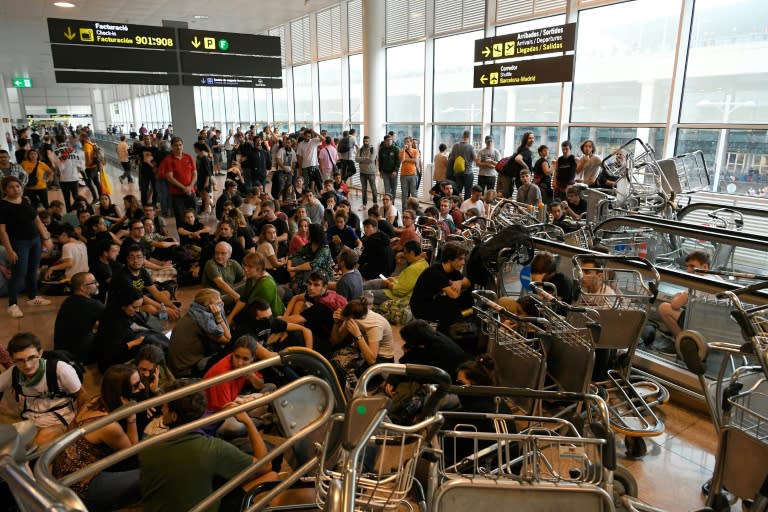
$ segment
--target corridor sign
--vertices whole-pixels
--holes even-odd
[[[549,83],[569,82],[572,80],[574,65],[574,55],[569,55],[555,57],[514,61],[483,65],[474,67],[473,88],[513,86]]]
[[[475,41],[474,61],[477,63],[495,60],[527,57],[544,54],[573,51],[575,46],[576,23],[555,26],[481,39]]]

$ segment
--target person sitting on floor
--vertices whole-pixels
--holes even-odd
[[[207,262],[203,271],[202,285],[207,288],[217,289],[224,297],[225,305],[228,305],[227,309],[230,309],[239,300],[240,296],[237,290],[241,285],[245,277],[244,271],[240,264],[231,258],[232,254],[232,247],[226,242],[219,242],[215,247],[214,258]]]
[[[375,219],[369,218],[363,222],[363,227],[365,234],[363,241],[363,250],[358,261],[360,271],[365,279],[377,279],[380,275],[389,276],[394,268],[394,254],[390,242],[390,238],[385,234],[378,230],[378,224]]]
[[[363,292],[363,277],[357,269],[358,256],[353,250],[345,249],[340,252],[337,258],[337,266],[341,273],[341,275],[337,281],[329,284],[329,288],[346,298],[348,301],[356,299],[362,296]]]
[[[98,294],[99,284],[93,274],[86,272],[81,272],[72,276],[70,283],[71,295],[64,300],[57,314],[54,327],[54,350],[67,350],[79,361],[86,365],[95,363],[95,333],[98,322],[103,314],[105,307],[102,302],[93,297]]]

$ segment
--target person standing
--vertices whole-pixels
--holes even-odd
[[[399,148],[395,145],[391,134],[387,134],[384,139],[384,144],[380,147],[379,154],[378,165],[379,173],[384,182],[384,192],[394,198],[396,194],[397,182],[397,177],[400,166]]]
[[[418,183],[417,168],[420,157],[420,151],[412,146],[412,137],[404,137],[404,148],[399,153],[399,158],[401,162],[401,177],[400,175],[402,208],[403,212],[407,207],[407,201],[409,197],[418,197],[418,192],[417,187]]]
[[[571,185],[575,184],[577,164],[576,160],[572,152],[572,144],[568,141],[564,141],[561,145],[562,154],[556,161],[553,183],[553,194],[555,199],[564,199],[566,194],[566,189]]]
[[[75,149],[67,140],[63,133],[56,134],[56,145],[54,152],[59,163],[60,177],[60,184],[66,210],[70,212],[78,195],[78,189],[80,172],[84,170],[84,163]],[[0,161],[3,155],[0,152]]]
[[[183,152],[183,140],[179,137],[174,137],[171,142],[172,153],[161,162],[160,172],[168,182],[170,187],[171,203],[177,226],[184,223],[184,212],[188,209],[194,209],[196,204],[195,197],[195,185],[197,181],[197,173],[194,158],[190,155]]]
[[[478,178],[477,185],[481,187],[482,191],[491,190],[495,190],[496,179],[497,175],[495,167],[501,159],[501,152],[493,146],[493,138],[489,135],[485,137],[485,147],[478,152],[477,164],[478,166]]]
[[[582,157],[578,159],[576,170],[576,182],[583,183],[591,187],[595,186],[601,167],[602,160],[594,154],[594,141],[587,139],[581,144],[580,149],[582,153]]]
[[[21,181],[14,176],[3,177],[0,186],[5,196],[0,202],[0,240],[6,251],[11,273],[8,289],[9,304],[8,313],[13,318],[20,318],[24,316],[17,303],[19,291],[25,289],[29,297],[27,304],[34,306],[50,305],[51,301],[37,295],[38,287],[37,271],[40,265],[41,247],[49,251],[53,248],[50,234],[31,205],[22,198],[23,191]]]
[[[522,185],[519,175],[520,171],[524,169],[531,171],[533,167],[533,157],[531,149],[536,138],[532,132],[525,132],[521,138],[521,142],[514,155],[510,158],[499,179],[499,192],[506,198],[511,198],[514,190]]]
[[[0,178],[11,177],[17,178],[21,184],[23,189],[27,185],[29,177],[22,167],[18,164],[11,162],[9,153],[4,150],[0,150]],[[4,192],[0,190],[0,198]]]
[[[49,206],[48,197],[48,190],[47,183],[53,178],[53,173],[48,165],[40,160],[39,150],[33,148],[28,151],[25,159],[22,161],[21,166],[28,175],[28,181],[25,189],[25,193],[30,200],[33,207],[37,209],[41,204],[46,210]]]
[[[130,166],[129,147],[126,141],[126,137],[124,134],[120,136],[120,141],[117,145],[116,150],[121,166],[123,169],[123,174],[119,178],[120,183],[133,183],[133,179],[130,173]]]
[[[465,130],[462,135],[462,140],[454,145],[448,158],[448,174],[454,180],[458,187],[455,193],[460,194],[464,191],[464,199],[468,199],[471,194],[471,189],[473,185],[475,164],[477,158],[474,147],[471,142],[471,131]]]
[[[433,163],[433,179],[435,183],[439,183],[447,179],[448,158],[447,145],[442,142],[439,146],[439,152],[435,155]]]
[[[136,153],[140,163],[139,180],[139,186],[141,198],[141,204],[153,203],[157,202],[157,189],[156,174],[158,169],[159,159],[159,153],[156,147],[151,144],[151,137],[148,133],[142,136],[142,146],[139,147],[139,151]]]
[[[318,149],[321,146],[322,140],[319,133],[307,127],[304,132],[302,141],[300,141],[297,147],[297,152],[299,167],[301,170],[301,175],[306,186],[312,188],[317,194],[322,187],[322,183],[319,164]]]
[[[86,184],[92,195],[92,204],[97,202],[101,194],[101,187],[99,179],[99,173],[101,164],[96,157],[93,143],[90,140],[89,136],[85,132],[81,132],[79,138],[83,151],[85,163],[85,168]]]
[[[374,147],[370,143],[370,136],[363,136],[363,144],[357,154],[356,161],[358,162],[360,170],[360,179],[362,190],[362,203],[361,210],[366,211],[368,207],[368,188],[370,187],[372,198],[372,204],[377,204],[377,199],[378,195],[376,181],[377,155]]]

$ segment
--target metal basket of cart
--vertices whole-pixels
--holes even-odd
[[[316,480],[316,493],[317,505],[322,509],[330,511],[377,510],[394,510],[406,500],[413,485],[417,461],[443,422],[443,418],[437,411],[438,402],[444,397],[451,382],[450,376],[441,369],[422,365],[379,364],[373,366],[364,372],[359,381],[345,414],[334,415],[331,420],[342,425],[341,450],[337,457],[326,449],[327,443],[321,447],[320,464]],[[430,395],[415,423],[410,426],[397,425],[387,421],[387,408],[391,403],[385,395],[368,396],[367,389],[372,378],[386,375],[396,375],[438,385]]]
[[[656,234],[652,229],[642,228],[628,228],[623,230],[617,231],[602,230],[600,233],[599,244],[606,249],[609,254],[625,256],[634,256],[643,258],[647,258],[651,253],[652,260],[656,243]]]
[[[576,404],[586,403],[587,419],[584,429],[565,419],[545,416],[452,412],[443,413],[451,427],[439,431],[437,438],[440,450],[440,460],[433,466],[428,495],[431,499],[431,510],[440,512],[471,510],[479,512],[497,510],[500,503],[514,503],[516,508],[528,511],[570,510],[613,511],[618,500],[627,491],[637,496],[637,484],[627,470],[616,465],[614,434],[609,427],[607,406],[599,396],[589,394],[475,386],[452,387],[450,391],[459,395],[501,397],[515,401],[530,400],[560,404],[567,401]]]
[[[514,225],[531,226],[543,223],[545,216],[535,207],[509,199],[503,198],[494,204],[491,210],[489,217],[497,226],[509,226]]]
[[[564,234],[563,241],[566,245],[585,249],[589,249],[594,245],[593,234],[591,227],[587,225],[583,225],[577,229],[568,233]]]
[[[734,307],[730,314],[739,324],[745,344],[723,341],[708,341],[694,331],[683,331],[676,339],[677,349],[690,371],[698,376],[703,395],[719,437],[713,479],[702,487],[707,496],[707,505],[718,511],[730,510],[730,502],[739,498],[763,504],[756,510],[766,510],[768,498],[768,446],[766,442],[768,410],[768,385],[766,381],[765,364],[766,316],[768,305],[751,306],[744,302],[745,295],[758,293],[768,287],[768,280],[721,293],[716,297],[729,299]],[[723,354],[719,370],[713,382],[707,379],[704,358],[710,351]]]
[[[498,378],[497,384],[505,387],[539,389],[543,386],[546,373],[546,357],[540,339],[546,320],[542,318],[521,317],[509,311],[494,301],[495,294],[485,291],[472,291],[476,304],[473,308],[480,323],[481,332],[488,338],[487,351],[494,359]],[[513,404],[523,412],[533,413],[535,402],[527,399],[521,402],[517,402]]]
[[[476,288],[480,287],[494,291],[497,295],[506,295],[503,273],[514,264],[522,266],[527,265],[533,259],[534,251],[530,228],[518,225],[498,226],[498,231],[489,233],[479,241],[469,253],[465,267],[465,274],[472,282]]]
[[[574,280],[580,288],[579,304],[596,309],[601,327],[596,342],[595,384],[608,404],[611,426],[616,432],[624,434],[627,456],[637,457],[644,455],[647,450],[643,437],[657,436],[664,432],[664,425],[652,409],[656,406],[665,403],[669,396],[668,391],[655,380],[632,375],[632,360],[648,315],[648,311],[656,296],[660,277],[654,266],[646,259],[632,256],[607,255],[599,257],[602,267],[586,269],[583,262],[592,255],[577,255],[572,258],[574,271]],[[585,275],[597,282],[591,282],[589,288],[582,285]],[[581,320],[569,316],[570,320],[578,325]]]

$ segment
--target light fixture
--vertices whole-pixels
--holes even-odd
[[[193,18],[195,19],[202,20],[210,18],[206,15],[194,15]]]
[[[60,1],[58,2],[54,2],[54,6],[65,8],[74,8],[76,4],[69,2]]]

